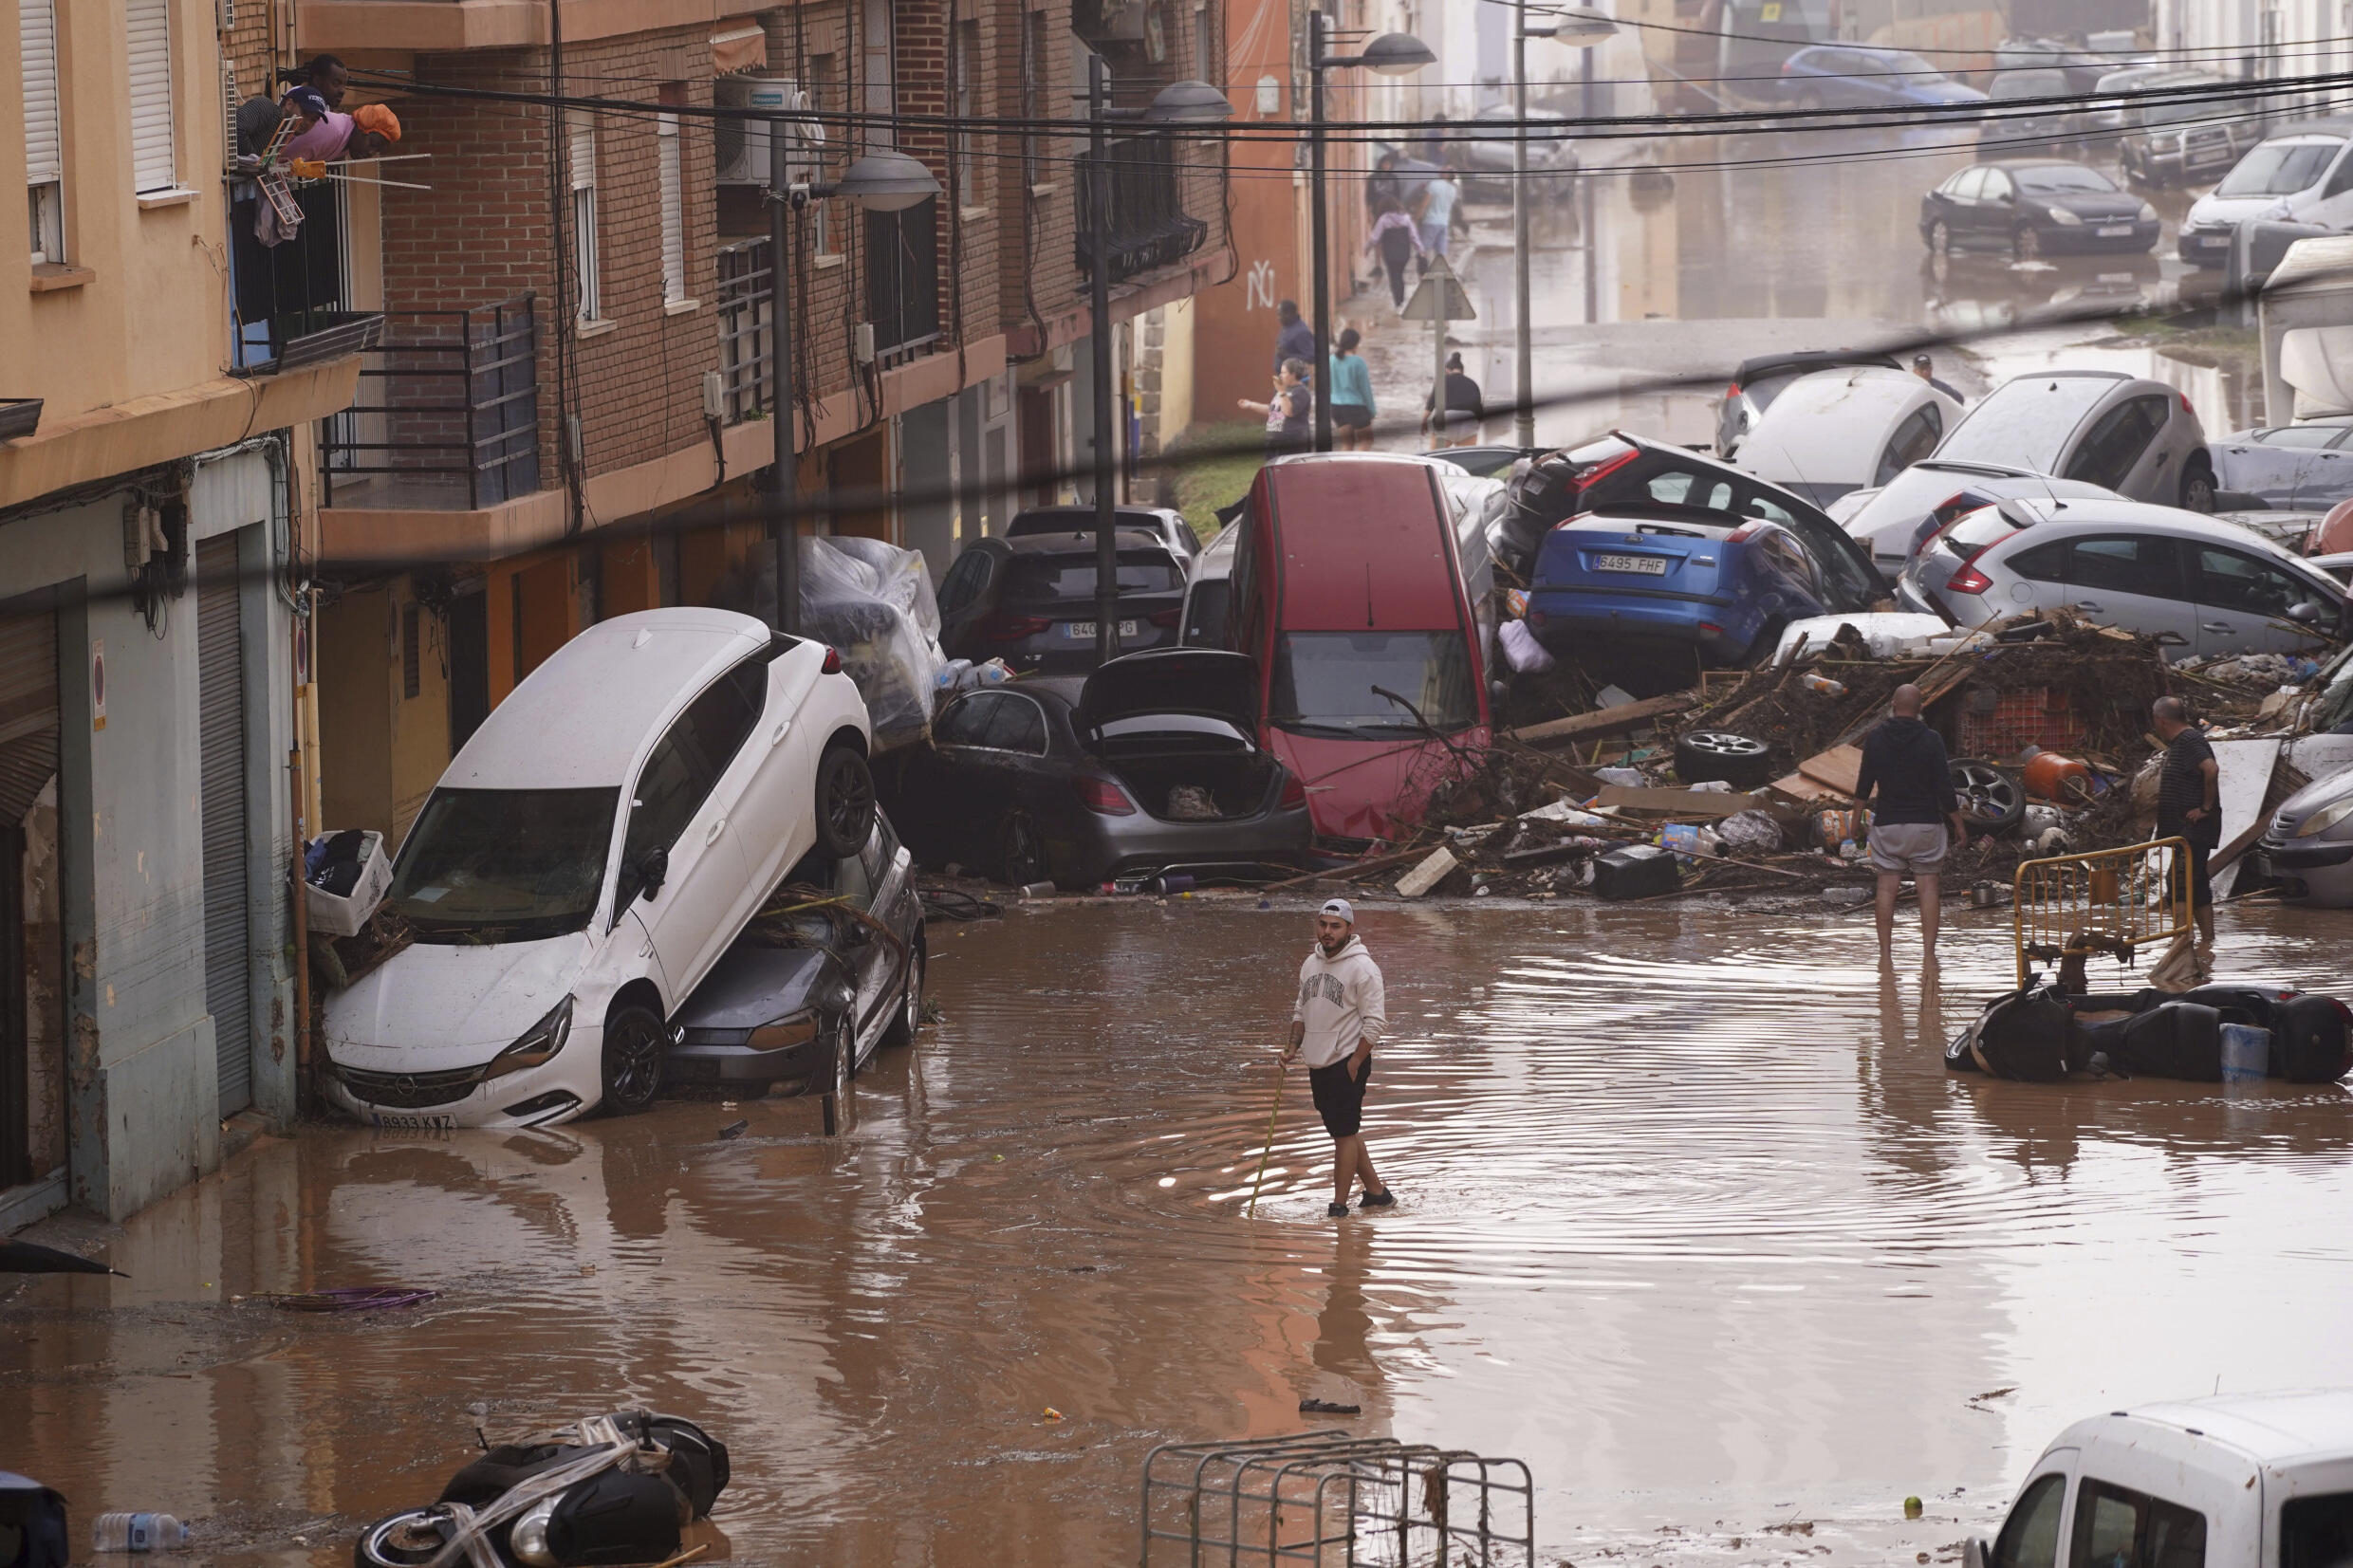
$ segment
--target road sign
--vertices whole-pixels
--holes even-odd
[[[1434,259],[1400,312],[1404,320],[1426,322],[1449,322],[1476,320],[1476,313],[1456,275],[1453,271],[1445,255],[1441,254]]]

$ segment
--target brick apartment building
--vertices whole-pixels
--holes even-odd
[[[345,185],[308,242],[333,253],[304,277],[341,310],[383,314],[353,409],[324,425],[320,450],[318,656],[324,825],[403,831],[454,748],[528,670],[595,619],[658,604],[715,604],[765,615],[770,607],[761,472],[771,461],[767,128],[726,111],[775,103],[804,109],[792,154],[812,180],[832,179],[860,153],[887,143],[921,159],[941,195],[896,215],[819,200],[796,214],[789,273],[796,407],[791,412],[804,529],[878,535],[922,550],[937,576],[963,541],[1001,527],[1019,505],[1086,493],[1092,393],[1076,157],[1085,127],[1046,134],[1021,123],[1074,118],[1086,48],[1108,59],[1120,105],[1141,104],[1171,80],[1222,77],[1216,7],[1164,0],[833,0],[738,13],[709,0],[562,0],[560,49],[546,7],[454,0],[289,0],[293,57],[334,52],[359,78],[352,99],[389,99],[405,132],[382,176],[430,187]],[[1184,424],[1191,297],[1232,273],[1219,149],[1123,128],[1113,143],[1113,332],[1122,398],[1132,402],[1136,341],[1158,351],[1146,439]],[[948,120],[1014,121],[968,134]]]

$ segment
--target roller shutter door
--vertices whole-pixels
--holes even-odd
[[[251,1104],[251,1059],[244,672],[236,544],[233,533],[203,542],[196,547],[196,590],[206,1001],[215,1027],[220,1116],[231,1116]]]
[[[34,801],[56,769],[60,736],[54,614],[45,605],[34,605],[0,603],[0,1189],[30,1179],[35,1173],[29,1161],[30,1072],[22,872],[25,844],[22,824]]]

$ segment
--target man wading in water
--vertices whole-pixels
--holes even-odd
[[[1372,1050],[1386,1024],[1382,974],[1353,932],[1353,908],[1345,899],[1327,900],[1316,917],[1316,944],[1303,965],[1290,1035],[1282,1060],[1305,1053],[1315,1105],[1335,1143],[1334,1198],[1326,1213],[1344,1218],[1353,1181],[1361,1175],[1365,1193],[1361,1205],[1366,1208],[1393,1206],[1396,1200],[1375,1171],[1359,1130]]]

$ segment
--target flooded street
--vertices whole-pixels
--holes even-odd
[[[2010,970],[2007,915],[1954,911],[1940,991],[1878,972],[1868,917],[1696,907],[1365,909],[1359,930],[1387,973],[1392,1037],[1378,1057],[1365,1129],[1400,1207],[1375,1218],[1325,1219],[1329,1147],[1293,1078],[1257,1218],[1242,1217],[1273,1084],[1272,1052],[1309,932],[1302,909],[1139,901],[933,927],[932,989],[945,1019],[861,1077],[849,1137],[821,1138],[814,1101],[666,1102],[650,1115],[530,1134],[380,1134],[321,1126],[259,1146],[132,1220],[103,1254],[128,1280],[40,1278],[0,1300],[0,1467],[42,1476],[76,1509],[164,1508],[196,1520],[200,1561],[342,1564],[361,1522],[430,1500],[486,1428],[491,1442],[539,1424],[641,1403],[702,1422],[733,1452],[709,1559],[855,1564],[1134,1561],[1138,1470],[1153,1444],[1333,1425],[1527,1460],[1546,1561],[1890,1562],[1985,1533],[2033,1453],[2076,1416],[2160,1397],[2353,1380],[2353,1238],[2334,1219],[2353,1198],[2346,1090],[2270,1083],[2241,1099],[2206,1085],[2143,1080],[2049,1086],[1947,1077],[1939,1042]],[[2337,916],[2223,912],[2221,975],[2328,987],[2344,951]],[[374,1282],[438,1289],[423,1307],[330,1318],[278,1312],[258,1295]],[[1306,1396],[1364,1405],[1357,1419],[1298,1415]]]

